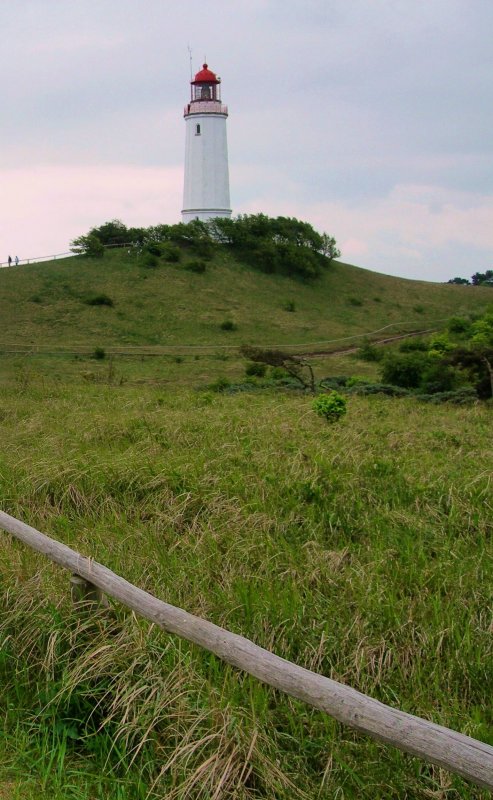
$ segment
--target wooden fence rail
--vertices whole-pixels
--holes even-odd
[[[160,600],[135,586],[102,565],[82,555],[0,510],[0,527],[36,551],[81,577],[91,584],[162,628],[212,652],[226,662],[249,673],[265,683],[331,715],[339,721],[375,738],[444,768],[488,789],[493,789],[493,747],[457,732],[388,706],[347,686],[298,666],[256,645],[251,641]]]

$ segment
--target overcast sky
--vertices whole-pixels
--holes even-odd
[[[189,96],[190,67],[187,46],[192,48],[194,73],[205,60],[221,76],[223,101],[229,105],[228,134],[232,212],[296,216],[335,236],[345,261],[384,273],[436,281],[493,268],[493,0],[189,0],[181,3],[151,0],[0,0],[2,47],[0,137],[0,261],[9,254],[24,258],[66,251],[72,238],[112,218],[140,226],[180,221],[185,130],[183,107]]]

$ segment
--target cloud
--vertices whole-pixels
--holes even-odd
[[[54,167],[47,165],[36,168],[8,170],[0,172],[2,191],[0,198],[0,232],[3,248],[12,254],[16,253],[21,259],[66,252],[69,248],[70,240],[113,218],[120,218],[129,226],[147,226],[164,222],[173,223],[180,220],[183,175],[180,167],[160,168],[132,167],[127,165]],[[0,254],[0,262],[7,258],[8,252]]]
[[[259,197],[242,208],[244,212],[252,213],[261,209],[269,213],[300,217],[309,220],[318,230],[324,230],[335,236],[342,251],[342,260],[378,271],[410,278],[441,281],[460,275],[467,277],[478,269],[486,268],[491,258],[491,232],[493,228],[493,194],[489,196],[466,192],[450,192],[441,186],[397,185],[386,197],[376,199],[364,199],[356,204],[329,202],[304,203],[297,205],[291,201],[282,203],[268,196]]]
[[[201,0],[179,5],[155,0],[90,0],[69,3],[64,0],[20,0],[2,7],[3,61],[0,76],[2,123],[0,130],[0,172],[7,177],[10,196],[14,179],[24,187],[16,205],[33,230],[44,231],[34,250],[43,249],[45,241],[66,241],[92,224],[142,208],[142,224],[150,224],[163,211],[171,222],[179,218],[184,142],[182,111],[189,89],[188,43],[192,46],[194,69],[206,55],[223,79],[223,98],[231,110],[228,123],[232,200],[235,211],[250,209],[305,217],[334,233],[345,245],[346,256],[369,267],[437,278],[466,268],[467,256],[491,263],[493,247],[487,240],[493,179],[493,104],[486,102],[493,89],[491,34],[493,7],[490,0],[434,0],[430,3],[319,0],[291,3],[279,0],[210,0],[206,10]],[[47,237],[50,217],[39,227],[42,199],[51,198],[49,184],[63,186],[65,213],[58,213],[56,199],[49,200],[57,225]],[[2,240],[11,242],[21,233],[3,195]],[[176,187],[170,204],[158,187],[173,174]],[[149,187],[149,198],[126,183],[133,176]],[[90,193],[90,181],[98,183],[98,197]]]

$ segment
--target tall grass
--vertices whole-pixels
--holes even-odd
[[[297,663],[351,685],[388,703],[492,743],[491,546],[491,409],[487,407],[450,408],[422,406],[409,399],[351,397],[347,418],[330,428],[311,411],[311,400],[300,395],[167,393],[153,387],[65,386],[33,380],[13,397],[10,387],[0,387],[3,446],[0,456],[0,490],[4,509],[95,559],[163,599],[216,622]],[[1,775],[15,783],[21,770],[39,796],[147,798],[357,798],[483,798],[486,794],[447,773],[366,738],[219,662],[215,657],[167,635],[119,607],[91,619],[77,616],[69,603],[68,576],[4,535],[0,539],[2,708],[5,719]]]

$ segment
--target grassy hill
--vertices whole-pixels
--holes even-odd
[[[186,269],[189,259],[150,270],[123,251],[112,251],[99,261],[79,258],[0,271],[0,423],[0,508],[107,566],[157,596],[226,627],[303,666],[341,681],[387,703],[492,743],[491,559],[491,407],[485,403],[462,407],[419,403],[415,398],[350,397],[346,418],[331,427],[312,412],[312,399],[300,392],[217,393],[188,390],[187,384],[202,387],[213,377],[239,375],[245,364],[224,348],[245,342],[286,345],[333,341],[394,325],[393,331],[424,328],[453,314],[481,311],[493,298],[492,289],[431,284],[388,277],[337,262],[314,284],[253,271],[223,252],[199,275]],[[271,689],[114,605],[114,615],[83,618],[70,603],[68,574],[0,532],[0,796],[32,800],[142,800],[208,798],[244,800],[445,798],[486,799],[486,791],[345,727],[329,717]],[[139,357],[97,360],[89,355],[97,347],[126,349]],[[331,369],[374,370],[374,365],[331,358]],[[168,354],[158,358],[142,356],[145,348]],[[87,304],[103,294],[113,305]],[[222,330],[224,320],[233,320],[237,329]]]
[[[219,253],[201,275],[188,271],[189,256],[177,265],[161,263],[157,269],[144,268],[138,256],[118,250],[106,252],[104,258],[93,260],[80,257],[0,271],[0,317],[2,321],[0,348],[7,345],[100,346],[157,346],[198,345],[216,347],[249,343],[264,345],[308,344],[368,333],[392,324],[394,331],[416,329],[458,313],[481,311],[493,298],[491,289],[413,281],[382,275],[335,261],[321,278],[309,283],[278,275],[266,275],[238,262],[226,251]],[[88,301],[103,293],[114,305],[89,305]],[[227,320],[234,321],[236,330],[223,331],[220,324]]]

